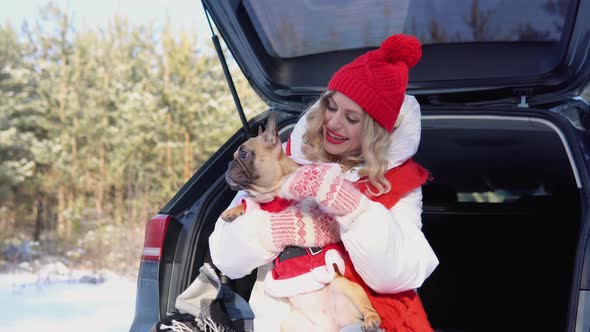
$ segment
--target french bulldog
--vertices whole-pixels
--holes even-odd
[[[349,280],[338,273],[336,278],[320,290],[289,297],[290,313],[281,326],[281,331],[337,331],[344,326],[361,322],[364,331],[376,331],[382,321],[361,286]],[[249,139],[238,148],[228,166],[225,178],[227,182],[233,190],[244,190],[255,202],[267,202],[277,197],[280,186],[288,175],[296,171],[300,166],[285,154],[282,147],[276,124],[276,114],[272,113],[269,117],[265,130],[259,129],[258,136]],[[223,212],[220,217],[225,221],[230,222],[241,216],[244,212],[243,206],[240,204]]]
[[[272,113],[268,120],[266,129],[259,128],[258,136],[249,139],[238,148],[229,164],[225,177],[226,181],[232,190],[243,190],[255,201],[260,203],[270,201],[278,196],[278,191],[286,176],[296,171],[300,166],[285,154],[282,147],[276,123],[276,114]],[[240,204],[221,213],[221,218],[225,221],[231,222],[245,212]]]

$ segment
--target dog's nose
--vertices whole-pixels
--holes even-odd
[[[238,163],[234,160],[233,160],[228,163],[228,167],[226,171],[226,175],[229,176],[235,177],[240,175],[242,172],[241,168],[240,168]]]

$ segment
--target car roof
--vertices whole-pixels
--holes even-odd
[[[448,2],[424,0],[391,1],[385,0],[313,0],[291,1],[259,0],[202,0],[206,8],[215,22],[229,49],[257,92],[267,101],[288,109],[301,109],[302,104],[307,104],[325,90],[331,75],[341,66],[367,51],[378,47],[380,42],[391,34],[404,33],[417,36],[423,44],[423,58],[410,72],[409,92],[413,94],[468,95],[475,100],[500,100],[506,98],[516,98],[523,94],[540,101],[550,102],[579,94],[581,88],[588,80],[590,69],[585,66],[590,48],[590,0],[454,0],[450,6]]]

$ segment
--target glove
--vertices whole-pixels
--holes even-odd
[[[238,219],[248,218],[249,220],[247,227],[259,227],[259,240],[266,246],[269,251],[276,252],[281,252],[287,246],[298,246],[305,247],[324,246],[331,243],[335,243],[340,241],[340,235],[338,225],[331,216],[319,209],[317,205],[301,202],[290,206],[280,211],[266,211],[262,210],[259,204],[249,198],[245,198],[246,209],[246,213],[233,222],[245,222]]]
[[[301,201],[307,198],[311,198],[319,205],[322,210],[335,217],[341,226],[348,228],[353,221],[362,213],[368,209],[370,200],[363,194],[349,181],[342,176],[341,167],[337,164],[316,164],[302,166],[285,180],[279,191],[279,195],[284,198]]]

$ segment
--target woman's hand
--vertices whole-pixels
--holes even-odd
[[[295,172],[288,176],[281,186],[279,195],[284,198],[293,199],[300,201],[309,197],[314,198],[318,198],[320,194],[320,190],[341,178],[341,172],[339,164],[313,164],[302,166]]]
[[[341,225],[347,227],[353,222],[355,218],[366,210],[370,201],[367,197],[354,187],[352,183],[344,179],[342,175],[340,166],[337,164],[316,164],[302,166],[294,173],[289,176],[282,185],[279,193],[282,197],[299,201],[309,198],[314,199],[321,209],[335,217]]]

